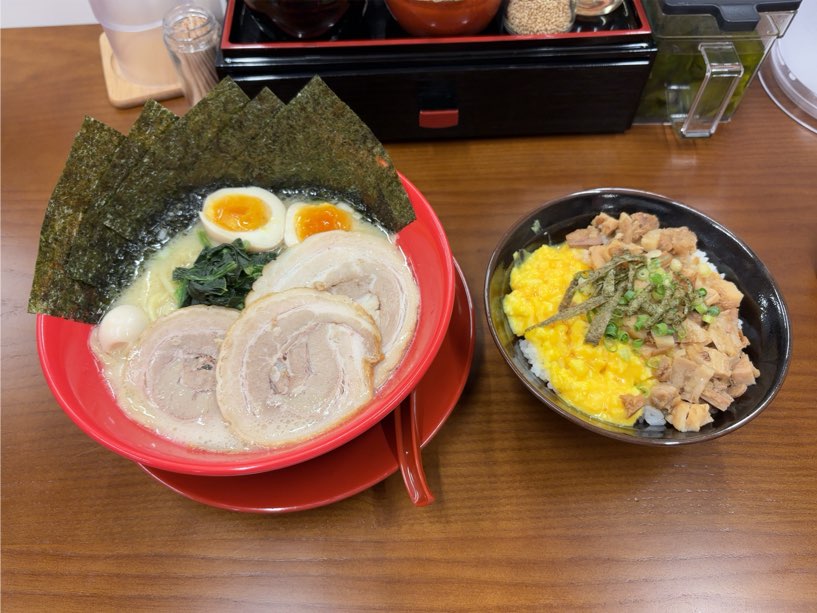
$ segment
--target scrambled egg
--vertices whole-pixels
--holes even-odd
[[[527,328],[555,314],[564,293],[576,272],[590,268],[580,258],[581,251],[563,244],[558,246],[542,246],[515,266],[511,274],[511,292],[504,297],[503,307],[514,333],[525,338],[535,349],[539,368],[533,370],[547,377],[553,389],[565,400],[582,411],[601,420],[619,425],[632,425],[642,411],[628,417],[620,396],[624,394],[638,394],[653,385],[652,373],[642,357],[626,343],[611,342],[592,345],[583,342],[588,325],[584,314],[525,332]]]

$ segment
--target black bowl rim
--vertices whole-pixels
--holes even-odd
[[[671,447],[699,443],[716,439],[736,430],[749,422],[762,412],[778,394],[788,373],[792,355],[792,338],[791,323],[786,302],[777,283],[764,263],[748,245],[729,229],[701,211],[663,195],[639,189],[619,187],[599,187],[571,193],[551,199],[520,217],[502,236],[493,250],[486,270],[483,289],[483,304],[490,333],[497,348],[505,361],[518,378],[537,399],[559,415],[588,430],[622,442],[658,447]],[[694,437],[679,439],[649,438],[605,428],[602,422],[596,422],[589,416],[581,416],[567,411],[552,402],[537,388],[532,386],[511,357],[507,353],[497,333],[491,313],[490,296],[490,281],[497,264],[500,253],[512,235],[525,225],[530,225],[543,210],[568,200],[590,196],[608,195],[625,196],[651,200],[680,209],[686,213],[698,217],[732,239],[756,263],[758,270],[768,282],[780,307],[780,323],[784,332],[782,359],[769,389],[760,402],[745,415],[723,428]]]

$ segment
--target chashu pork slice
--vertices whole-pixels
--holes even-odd
[[[145,329],[129,352],[122,379],[122,394],[116,394],[120,403],[134,419],[173,440],[193,447],[219,451],[242,450],[247,445],[228,428],[222,417],[216,398],[216,364],[221,344],[229,327],[238,319],[239,311],[223,307],[198,305],[179,309],[155,321]]]
[[[221,349],[217,366],[217,396],[222,415],[234,430],[247,441],[262,446],[275,447],[297,442],[321,434],[351,417],[374,396],[373,367],[381,358],[379,330],[367,312],[349,298],[311,289],[296,288],[260,297],[248,305],[228,332]]]
[[[287,250],[275,260],[267,264],[246,299],[247,305],[266,294],[296,287],[310,287],[349,297],[367,310],[381,330],[383,359],[375,369],[375,387],[379,388],[398,365],[412,339],[418,321],[420,296],[416,281],[402,251],[386,238],[374,234],[338,230],[315,234]]]

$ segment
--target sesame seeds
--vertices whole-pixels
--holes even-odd
[[[505,26],[508,31],[514,34],[524,35],[529,34],[546,34],[564,32],[571,28],[574,17],[574,9],[573,0],[509,0],[505,14]]]

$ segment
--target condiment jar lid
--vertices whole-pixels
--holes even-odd
[[[660,0],[661,8],[665,14],[685,15],[706,14],[714,16],[722,30],[734,32],[739,31],[752,31],[758,25],[760,12],[797,11],[802,0]]]

